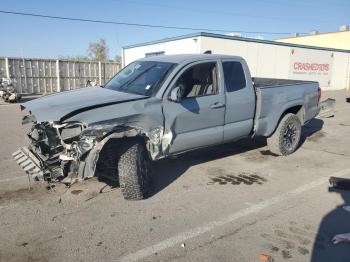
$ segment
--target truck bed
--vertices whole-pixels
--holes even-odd
[[[262,78],[254,77],[252,79],[255,88],[265,88],[281,86],[296,85],[302,84],[317,83],[317,82],[301,80],[280,79],[270,78]]]
[[[265,136],[270,136],[277,126],[280,117],[286,109],[296,106],[303,107],[304,113],[303,119],[304,121],[302,124],[314,117],[318,112],[318,82],[295,80],[261,78],[253,78],[256,95],[256,112],[254,120],[254,128],[253,130],[256,135]]]

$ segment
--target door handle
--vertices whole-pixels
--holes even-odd
[[[213,109],[221,108],[225,106],[225,104],[220,102],[216,102],[209,107]]]

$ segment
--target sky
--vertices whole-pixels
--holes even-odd
[[[157,0],[59,0],[0,0],[0,10],[89,19],[131,23],[224,30],[228,33],[242,31],[288,33],[283,35],[272,34],[242,33],[245,37],[264,37],[264,39],[272,39],[286,37],[295,32],[308,33],[313,30],[324,32],[337,31],[340,25],[350,24],[350,0],[224,0],[196,0],[192,1],[188,0],[165,1]],[[123,46],[134,44],[197,32],[200,30],[181,30],[92,23],[73,21],[66,21],[43,18],[13,15],[0,13],[1,34],[0,49],[0,56],[14,57],[55,58],[70,56],[86,55],[89,42],[95,42],[102,38],[106,40],[109,47],[109,56],[112,60],[120,52]]]

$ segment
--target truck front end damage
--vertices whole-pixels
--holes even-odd
[[[102,147],[111,139],[120,139],[129,137],[141,137],[145,142],[146,146],[151,158],[154,160],[162,158],[167,150],[167,146],[171,138],[169,140],[169,134],[164,135],[164,131],[162,126],[157,126],[146,130],[136,125],[129,125],[125,123],[128,119],[122,119],[106,121],[89,125],[83,124],[79,122],[70,122],[66,123],[54,122],[45,122],[37,123],[34,115],[28,115],[23,118],[23,124],[34,121],[32,128],[27,135],[29,139],[29,146],[21,148],[13,154],[14,160],[35,180],[44,180],[50,182],[61,182],[66,184],[70,184],[76,181],[94,176]],[[135,124],[135,119],[131,117],[132,121]]]
[[[92,147],[93,143],[90,138],[81,139],[80,135],[85,127],[80,123],[76,123],[56,124],[52,122],[43,122],[41,123],[34,123],[30,131],[27,135],[29,139],[29,146],[21,148],[13,154],[13,156],[18,164],[35,180],[56,181],[61,181],[67,177],[75,173],[79,165],[79,159]],[[24,124],[27,118],[24,118]]]

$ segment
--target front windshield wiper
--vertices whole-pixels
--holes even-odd
[[[119,89],[124,89],[126,88],[140,77],[150,70],[150,69],[154,68],[157,64],[155,64],[151,66],[136,76],[132,79],[125,83],[120,86]]]

